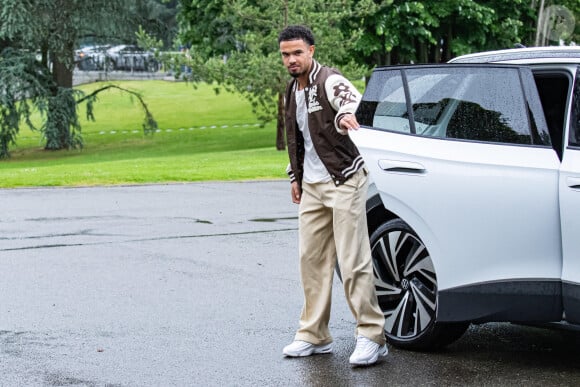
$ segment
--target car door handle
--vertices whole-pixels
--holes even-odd
[[[575,189],[580,189],[580,177],[567,177],[567,184],[570,188]]]
[[[426,171],[425,167],[419,163],[406,161],[392,160],[381,159],[378,162],[379,167],[384,170],[388,172],[408,173],[415,174],[424,174]]]

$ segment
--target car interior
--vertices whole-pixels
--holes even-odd
[[[552,145],[561,161],[563,149],[565,120],[567,97],[569,95],[570,79],[566,73],[550,72],[536,72],[534,76],[548,127]]]

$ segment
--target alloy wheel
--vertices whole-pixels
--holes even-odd
[[[395,219],[384,224],[376,230],[371,239],[373,265],[375,277],[375,283],[379,304],[385,315],[385,330],[388,337],[399,341],[412,341],[420,337],[433,323],[436,317],[437,297],[437,281],[433,264],[426,247],[406,223],[399,219]]]

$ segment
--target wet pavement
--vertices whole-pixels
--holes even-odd
[[[296,257],[297,243],[296,206],[291,203],[287,181],[276,182],[208,183],[119,187],[0,190],[0,386],[323,386],[431,385],[435,386],[496,385],[580,385],[580,333],[519,326],[504,323],[475,326],[447,350],[435,353],[417,353],[390,348],[390,355],[377,366],[352,369],[347,362],[354,345],[353,321],[342,294],[339,280],[335,282],[331,329],[335,340],[333,354],[300,359],[284,359],[280,349],[292,340],[302,302]]]

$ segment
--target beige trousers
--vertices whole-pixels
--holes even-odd
[[[304,295],[304,303],[295,340],[301,340],[320,345],[332,342],[328,324],[330,319],[332,286],[336,262],[338,258],[346,299],[357,324],[355,335],[362,335],[382,345],[385,341],[384,330],[384,317],[378,305],[374,284],[374,279],[366,219],[366,196],[368,185],[367,171],[362,168],[343,185],[337,186],[332,182],[311,184],[303,183],[301,200],[299,208],[299,240],[300,272]]]

